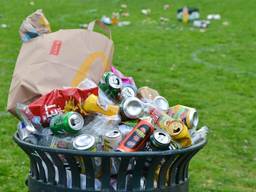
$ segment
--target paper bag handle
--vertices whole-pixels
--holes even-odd
[[[99,20],[95,20],[91,22],[90,22],[87,29],[90,31],[93,31],[95,26],[95,24],[96,24],[107,33],[109,38],[112,39],[111,31],[104,23]]]

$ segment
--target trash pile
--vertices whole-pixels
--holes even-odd
[[[187,24],[190,22],[192,23],[194,27],[204,29],[208,27],[211,22],[211,20],[220,20],[221,18],[222,17],[218,14],[209,14],[206,19],[200,19],[200,13],[198,8],[191,8],[184,6],[186,7],[181,8],[177,10],[177,14],[176,16],[178,20],[184,22],[182,23]]]
[[[93,25],[97,24],[105,29],[105,25],[99,21],[90,23],[87,30],[64,30],[51,33],[50,26],[42,11],[38,10],[27,18],[20,27],[20,34],[23,44],[16,65],[10,90],[7,109],[20,119],[17,128],[18,137],[25,142],[38,146],[71,150],[97,152],[116,152],[125,153],[142,151],[146,152],[155,151],[175,150],[189,147],[198,143],[206,138],[208,131],[206,125],[198,130],[198,114],[195,108],[179,105],[169,106],[169,101],[156,90],[146,86],[138,87],[133,78],[127,76],[111,65],[112,47],[112,40],[98,33],[93,32]],[[101,184],[96,173],[95,187],[99,190]],[[110,174],[115,174],[115,167],[118,162],[113,162]],[[71,172],[67,171],[67,182],[72,181]],[[82,185],[86,182],[86,175],[81,175]],[[19,70],[25,67],[29,75]],[[116,179],[113,179],[113,188],[116,189]],[[80,47],[75,52],[69,47]],[[90,49],[91,53],[84,53],[85,49]],[[29,54],[32,48],[35,57]],[[73,185],[68,182],[68,188]],[[45,89],[50,90],[44,94]],[[37,49],[33,49],[36,43]],[[107,63],[107,55],[110,61]],[[12,103],[17,104],[15,108]],[[12,110],[16,108],[16,113]],[[73,80],[70,76],[74,76]]]
[[[85,79],[77,88],[72,88],[56,89],[42,96],[28,105],[18,104],[16,110],[22,122],[18,126],[18,134],[21,139],[31,144],[46,146],[53,148],[60,148],[91,151],[119,151],[123,152],[152,151],[171,150],[184,148],[197,143],[206,137],[208,130],[206,126],[196,131],[198,123],[198,117],[196,109],[181,105],[177,105],[170,107],[168,101],[155,90],[148,87],[137,87],[132,77],[126,77],[119,71],[112,66],[111,71],[105,72],[98,85],[89,79]]]

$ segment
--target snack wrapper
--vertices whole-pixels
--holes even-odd
[[[82,114],[86,115],[86,113],[81,106],[82,106],[82,104],[87,98],[90,94],[98,95],[98,89],[96,86],[95,88],[82,90],[77,88],[69,88],[61,90],[57,89],[54,90],[36,100],[30,104],[28,105],[29,109],[34,116],[36,116],[40,117],[40,122],[41,122],[43,126],[48,126],[49,122],[52,117],[62,113],[62,112],[73,111],[77,111]]]

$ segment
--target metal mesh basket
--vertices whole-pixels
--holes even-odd
[[[54,149],[30,144],[20,140],[16,133],[14,140],[28,156],[30,160],[30,172],[28,176],[27,183],[30,192],[62,192],[67,191],[71,192],[94,191],[171,191],[175,192],[182,191],[188,191],[189,186],[188,169],[189,163],[192,157],[208,142],[204,140],[199,143],[188,148],[177,150],[172,150],[156,152],[134,152],[130,153],[114,152],[94,152],[59,149]]]

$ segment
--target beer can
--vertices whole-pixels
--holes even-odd
[[[64,114],[60,114],[52,118],[50,122],[50,127],[52,131],[52,132],[57,134],[66,132],[67,133],[75,133],[82,129],[82,128],[84,124],[84,120],[82,116],[79,113],[75,112],[68,112]]]
[[[124,100],[121,104],[121,115],[123,119],[137,119],[143,115],[144,111],[144,106],[143,104],[138,98],[134,97],[128,97],[128,98]]]
[[[143,149],[151,134],[153,133],[154,129],[153,125],[146,121],[141,120],[133,129],[122,141],[119,145],[117,149],[118,150],[124,152],[135,152],[140,150]]]
[[[103,140],[104,138],[104,151],[112,151],[116,149],[122,140],[122,135],[120,131],[118,130],[109,130],[111,131],[107,131],[104,135]]]
[[[87,151],[96,152],[96,141],[94,136],[87,134],[84,134],[80,135],[74,138],[73,143],[73,148],[77,150],[82,150]]]
[[[119,129],[123,137],[124,137],[129,134],[132,130],[134,126],[131,126],[126,124],[122,124],[118,126]]]
[[[171,144],[171,139],[170,135],[166,132],[161,130],[156,130],[150,137],[150,142],[149,140],[150,146],[151,147],[153,151],[166,150],[170,149],[169,148],[170,142]]]
[[[155,90],[146,86],[139,88],[137,92],[137,97],[141,99],[144,102],[153,101],[155,97],[159,96],[159,95],[158,91]]]
[[[164,97],[160,96],[156,96],[153,100],[153,105],[157,107],[159,109],[163,111],[166,111],[166,113],[169,108],[169,104],[168,102]]]
[[[177,105],[170,108],[169,109],[167,113],[168,113],[168,115],[175,119],[179,119],[183,121],[188,128],[190,129],[194,127],[197,127],[199,120],[197,110],[195,108],[191,108],[186,106],[181,105]]]
[[[136,96],[136,92],[134,88],[131,86],[126,86],[122,88],[120,95],[120,99],[121,101],[127,99],[129,97],[135,97]]]
[[[106,72],[105,74],[104,72],[103,78],[106,84],[110,87],[114,89],[121,89],[122,85],[122,80],[113,73],[111,72]]]
[[[109,97],[113,99],[116,99],[118,95],[121,90],[122,84],[122,80],[111,72],[105,72],[103,76],[103,81],[99,82],[99,88]]]
[[[28,143],[35,144],[35,146],[38,142],[38,139],[37,138],[33,133],[29,131],[30,129],[29,127],[24,124],[26,123],[20,122],[19,122],[17,126],[18,135],[20,139]]]

